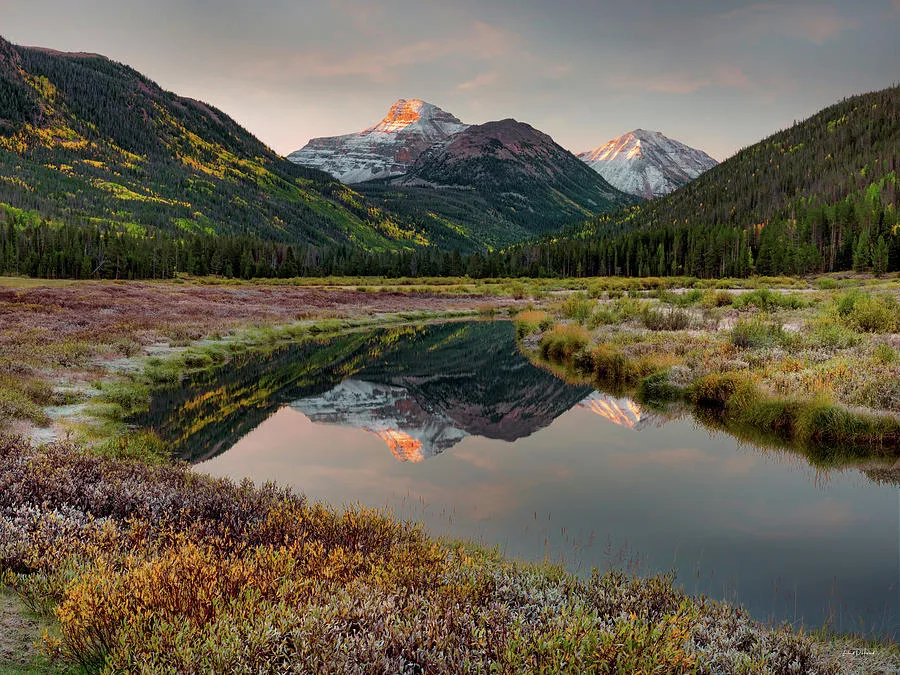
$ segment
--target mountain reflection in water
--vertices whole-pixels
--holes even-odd
[[[511,323],[485,321],[387,329],[316,340],[274,349],[264,354],[244,354],[217,371],[201,373],[183,383],[169,385],[153,394],[149,411],[133,420],[140,426],[151,427],[185,460],[200,461],[219,455],[286,404],[318,422],[351,425],[381,436],[398,458],[415,462],[442,452],[469,435],[513,441],[530,435],[592,395],[592,387],[567,383],[531,363],[518,351]]]
[[[512,441],[528,436],[552,421],[548,416],[519,420],[516,414],[517,409],[504,404],[498,407],[497,423],[490,425],[467,409],[471,406],[458,398],[433,400],[424,398],[431,389],[384,384],[351,378],[342,382],[324,394],[294,401],[291,406],[315,423],[345,426],[364,430],[381,438],[398,461],[419,462],[448,450],[472,434]],[[619,398],[598,392],[593,392],[576,404],[618,425],[639,431],[651,423],[664,424],[665,417],[644,413],[638,404],[626,398]],[[403,377],[397,377],[394,382],[408,384]]]

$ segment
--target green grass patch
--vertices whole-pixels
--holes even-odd
[[[810,305],[810,301],[796,293],[787,294],[773,291],[767,288],[760,288],[735,296],[732,302],[732,306],[737,309],[744,309],[752,307],[764,312],[770,312],[787,309],[800,309]]]
[[[875,295],[856,290],[852,290],[835,298],[832,309],[846,326],[860,332],[869,333],[888,333],[897,332],[900,327],[900,304],[892,295]]]
[[[695,305],[699,303],[705,295],[703,291],[695,288],[687,290],[681,293],[677,293],[669,291],[660,291],[659,298],[661,302],[678,307],[687,307]]]
[[[830,313],[818,317],[807,324],[801,336],[802,341],[807,345],[814,348],[837,349],[847,349],[857,346],[862,340],[862,336],[854,330],[836,319]]]
[[[781,324],[758,316],[751,318],[740,319],[730,331],[730,340],[733,345],[740,348],[749,349],[765,348],[788,344],[791,337],[785,332]]]

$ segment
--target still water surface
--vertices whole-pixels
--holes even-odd
[[[216,476],[289,484],[315,500],[389,508],[399,517],[423,522],[431,533],[478,540],[520,558],[560,560],[577,572],[616,565],[642,574],[674,570],[687,591],[740,602],[757,617],[893,636],[900,628],[898,518],[898,487],[875,482],[866,471],[853,468],[824,472],[811,467],[801,455],[750,447],[721,432],[712,432],[688,418],[667,419],[628,400],[567,383],[528,362],[516,350],[513,327],[505,322],[472,322],[376,331],[276,349],[262,355],[246,355],[222,370],[158,393],[143,424],[152,425],[203,472]]]

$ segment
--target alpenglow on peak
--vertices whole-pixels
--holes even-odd
[[[420,99],[399,99],[393,104],[385,117],[377,124],[359,132],[333,137],[315,138],[301,149],[290,154],[287,159],[298,164],[323,170],[345,183],[357,183],[404,174],[425,150],[448,139],[467,128],[458,118],[434,105]]]
[[[625,192],[649,199],[666,195],[693,180],[706,171],[717,165],[716,161],[706,153],[669,138],[657,131],[635,129],[592,150],[577,155],[615,187]]]

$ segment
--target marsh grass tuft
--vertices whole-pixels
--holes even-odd
[[[750,318],[742,318],[733,327],[730,334],[731,343],[737,347],[747,349],[754,349],[784,345],[790,342],[790,337],[784,330],[781,324],[770,320],[760,315]]]
[[[563,303],[561,307],[561,313],[563,317],[584,324],[590,318],[595,303],[583,293],[576,293],[569,296]]]
[[[693,320],[692,315],[688,312],[682,309],[677,308],[669,309],[656,308],[647,306],[643,310],[641,316],[644,326],[650,330],[657,331],[676,331],[685,330],[691,327]]]
[[[579,326],[571,324],[556,325],[542,336],[540,343],[540,351],[544,358],[557,362],[562,362],[570,359],[587,346],[590,341],[590,336],[588,332]]]

